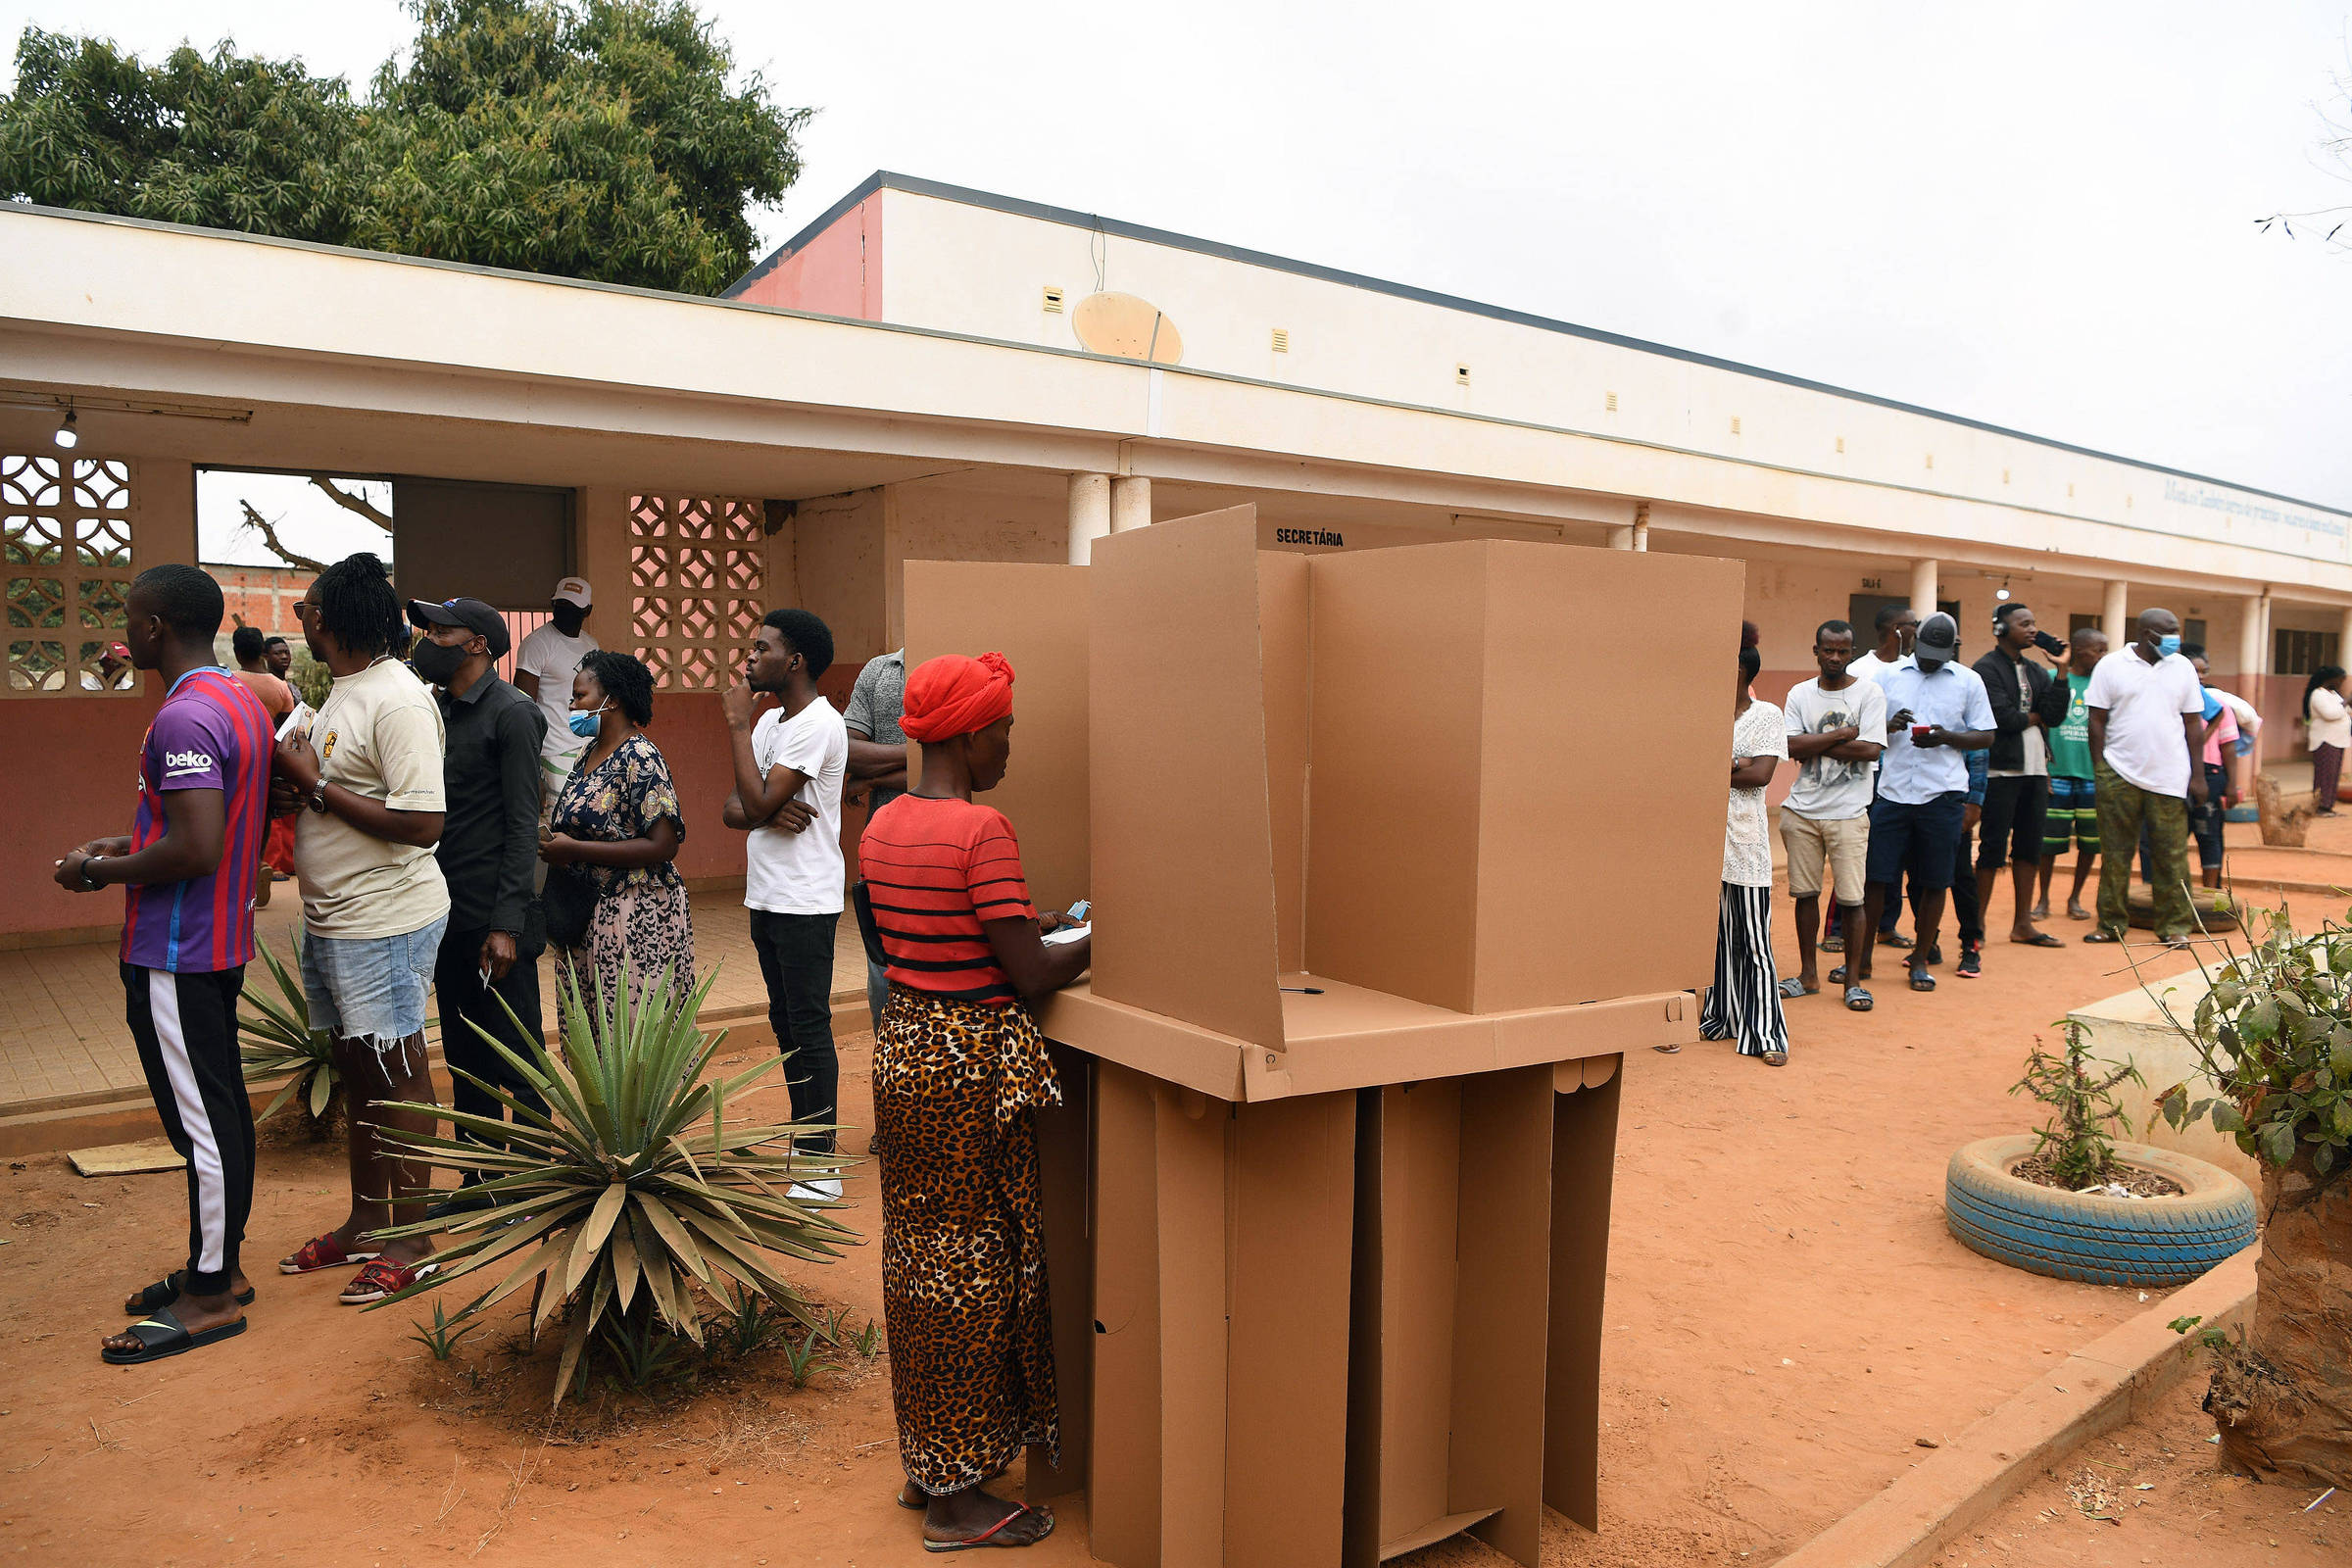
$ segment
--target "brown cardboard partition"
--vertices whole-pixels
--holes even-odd
[[[1031,893],[1040,908],[1064,908],[1085,895],[1089,880],[1088,771],[1088,597],[1085,567],[1051,564],[909,561],[905,566],[906,664],[909,673],[924,660],[944,654],[1003,653],[1015,669],[1012,747],[1005,778],[986,799],[1014,824]],[[909,742],[909,769],[920,769],[919,749]]]
[[[1065,1447],[1058,1468],[1031,1455],[1031,1497],[1087,1490],[1093,1554],[1124,1568],[1380,1561],[1462,1531],[1532,1566],[1544,1503],[1596,1529],[1598,1366],[1620,1063],[1626,1051],[1692,1040],[1716,921],[1740,568],[1732,563],[1501,540],[1269,551],[1248,507],[1105,537],[1086,568],[914,563],[906,570],[908,656],[1001,648],[1017,666],[1013,767],[993,802],[1012,817],[1041,905],[1091,896],[1097,910],[1092,977],[1040,1005],[1068,1099],[1037,1123]]]

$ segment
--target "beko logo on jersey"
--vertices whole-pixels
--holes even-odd
[[[188,773],[210,771],[215,767],[215,760],[207,754],[191,750],[182,752],[168,752],[165,758],[167,776],[176,776]]]

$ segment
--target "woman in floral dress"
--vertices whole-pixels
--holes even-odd
[[[679,996],[695,985],[692,930],[687,892],[673,863],[685,831],[677,795],[664,758],[643,731],[652,718],[653,678],[642,662],[614,651],[599,650],[587,655],[573,680],[570,720],[573,730],[593,738],[559,792],[541,858],[552,866],[582,866],[597,894],[586,932],[575,947],[552,946],[560,988],[576,981],[584,998],[613,995],[624,967],[640,989],[655,984],[666,969]]]

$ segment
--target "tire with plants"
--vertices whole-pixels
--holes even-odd
[[[2011,1174],[2012,1167],[2036,1152],[2036,1135],[2027,1133],[1980,1140],[1955,1152],[1947,1168],[1946,1212],[1950,1231],[1962,1244],[1986,1256],[2042,1275],[2101,1285],[2166,1288],[2187,1283],[2256,1241],[2254,1197],[2244,1183],[2221,1168],[2185,1154],[2141,1144],[2116,1143],[2113,1155],[2126,1164],[2166,1176],[2184,1190],[2175,1197],[2124,1198],[2046,1187]]]

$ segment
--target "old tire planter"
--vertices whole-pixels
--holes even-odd
[[[2034,1152],[2036,1141],[2030,1133],[1982,1140],[1956,1151],[1947,1167],[1946,1219],[1956,1240],[1987,1257],[2047,1276],[2094,1284],[2149,1288],[2184,1285],[2257,1240],[2254,1197],[2242,1181],[2211,1163],[2172,1151],[2134,1143],[2114,1144],[2123,1162],[2164,1175],[2184,1189],[2179,1196],[2133,1199],[2073,1193],[2041,1186],[2011,1175],[2010,1168]]]

